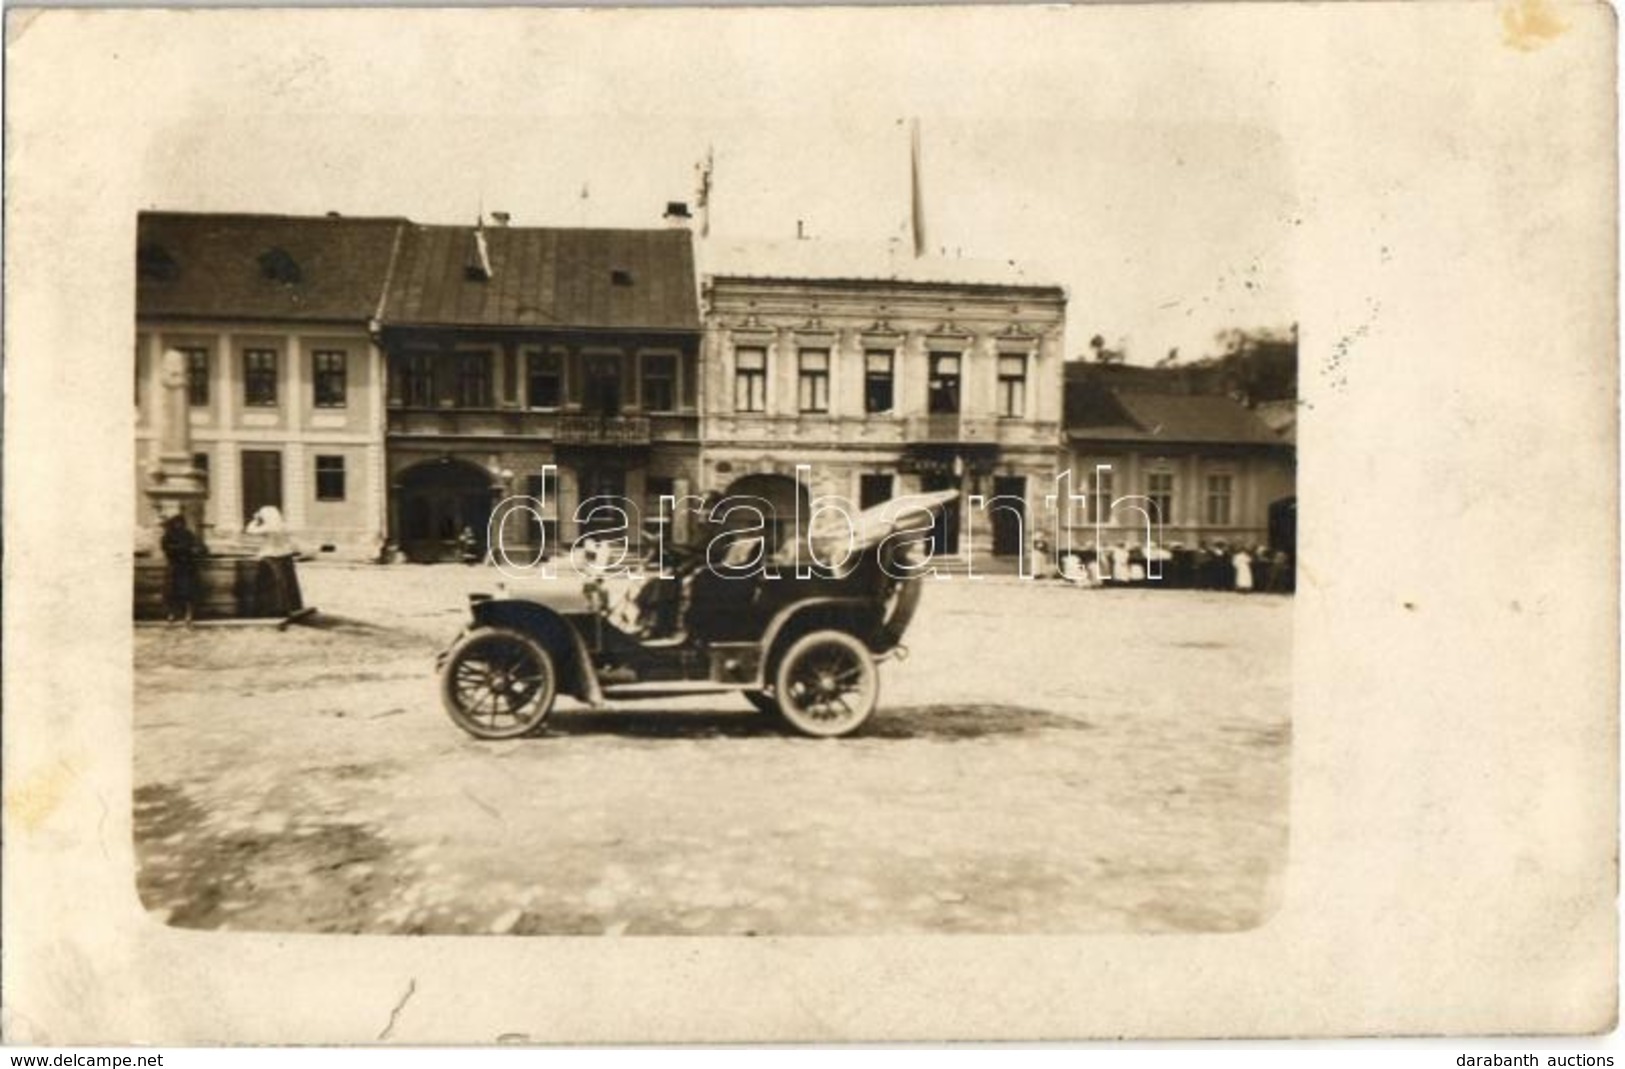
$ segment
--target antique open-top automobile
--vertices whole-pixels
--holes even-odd
[[[510,739],[540,730],[561,692],[596,708],[613,701],[735,692],[809,736],[836,737],[854,732],[869,718],[879,699],[878,661],[907,654],[901,642],[921,596],[921,572],[930,553],[930,531],[938,513],[958,497],[954,490],[895,499],[859,513],[836,541],[823,542],[799,530],[777,547],[763,543],[763,527],[718,532],[707,547],[611,605],[598,582],[538,581],[535,592],[502,596],[472,595],[472,622],[440,659],[442,699],[449,715],[461,728],[481,739]],[[741,579],[717,561],[743,559],[768,565]]]

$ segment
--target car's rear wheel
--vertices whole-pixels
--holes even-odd
[[[482,628],[467,635],[452,648],[443,669],[441,687],[443,704],[453,721],[470,734],[483,739],[505,739],[519,737],[537,729],[550,713],[556,696],[557,675],[551,655],[538,641],[521,632],[503,628]]]
[[[775,678],[775,696],[781,715],[800,732],[817,737],[837,737],[856,731],[869,717],[877,704],[879,689],[878,670],[868,648],[844,631],[815,631],[796,640],[780,659]]]

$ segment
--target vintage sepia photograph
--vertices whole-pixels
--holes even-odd
[[[3,1037],[9,1042],[472,1045],[1577,1034],[1611,1030],[1617,1008],[1618,677],[1616,29],[1605,7],[1559,0],[1430,3],[479,10],[11,11],[6,26]]]
[[[197,929],[415,934],[562,935],[1233,932],[1260,925],[1274,910],[1287,854],[1298,361],[1291,275],[1280,250],[1295,221],[1291,180],[1267,131],[1150,123],[1064,130],[966,121],[946,109],[781,129],[711,121],[442,129],[386,150],[507,161],[362,190],[338,174],[289,192],[250,150],[231,159],[233,199],[158,200],[138,215],[132,260],[136,463],[134,821],[141,903],[166,924]],[[786,157],[843,161],[811,183]]]

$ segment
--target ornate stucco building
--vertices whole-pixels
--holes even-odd
[[[1066,295],[1060,287],[1015,280],[982,281],[973,265],[958,261],[885,260],[878,264],[844,264],[821,249],[793,264],[769,250],[735,257],[747,267],[709,270],[701,283],[705,319],[703,483],[709,488],[750,492],[793,503],[798,464],[803,499],[834,496],[861,508],[904,493],[951,488],[961,490],[961,505],[938,525],[936,555],[945,568],[962,567],[965,559],[1007,570],[1025,557],[1038,514],[1051,490],[1060,440]]]

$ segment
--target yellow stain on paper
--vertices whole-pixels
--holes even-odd
[[[1569,25],[1560,19],[1552,0],[1514,0],[1501,7],[1500,13],[1504,34],[1504,41],[1508,46],[1524,51],[1535,51],[1567,31]]]
[[[77,776],[76,770],[64,761],[30,774],[4,794],[4,807],[7,814],[22,823],[24,829],[29,832],[35,832],[60,805]]]

